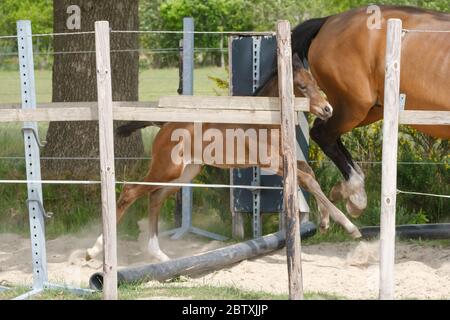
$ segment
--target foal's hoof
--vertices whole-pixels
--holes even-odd
[[[159,252],[149,252],[150,257],[158,261],[158,263],[166,262],[171,260],[165,253],[160,250]]]
[[[88,252],[86,252],[85,259],[87,261],[93,260],[92,259],[92,258]]]
[[[357,239],[362,238],[362,234],[360,232],[358,228],[354,228],[356,229],[354,231],[350,233],[350,235],[353,239]]]
[[[91,248],[92,249],[88,249],[87,248],[85,257],[86,261],[88,261],[93,260],[98,254],[95,250]]]
[[[159,260],[161,262],[166,262],[171,260],[168,256],[164,254],[163,256],[157,258],[157,260]]]
[[[319,230],[321,234],[326,234],[328,231],[330,226],[329,223],[321,222],[319,226]]]

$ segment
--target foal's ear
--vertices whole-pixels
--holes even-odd
[[[298,54],[299,53],[294,53],[292,58],[293,64],[293,65],[294,70],[298,70],[306,68],[305,67]]]

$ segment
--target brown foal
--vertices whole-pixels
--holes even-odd
[[[282,175],[283,171],[279,134],[280,126],[216,124],[166,123],[161,128],[154,141],[152,151],[152,159],[148,173],[144,178],[144,182],[158,183],[187,183],[195,178],[199,173],[204,165],[226,169],[258,166],[277,175]],[[119,222],[125,213],[127,208],[135,202],[140,196],[149,195],[149,219],[150,235],[148,250],[151,256],[161,261],[165,261],[169,259],[165,253],[160,249],[158,239],[158,220],[161,207],[164,201],[171,195],[178,191],[180,187],[170,186],[126,184],[123,189],[117,204],[117,221]],[[347,219],[345,215],[330,202],[322,191],[316,180],[312,170],[306,162],[299,161],[297,171],[299,186],[312,194],[316,199],[321,216],[320,226],[323,231],[328,230],[330,217],[343,226],[351,236],[356,238],[361,236],[358,229]],[[303,65],[298,56],[293,55],[294,85],[296,96],[307,96],[310,100],[311,112],[320,118],[325,120],[331,117],[333,109],[321,92],[311,73]],[[258,92],[258,96],[278,96],[278,78],[274,75]],[[94,257],[102,251],[102,236],[100,236],[94,246],[87,250],[87,259]],[[132,123],[121,130],[122,135],[128,134],[137,129],[146,126],[141,123],[137,126]],[[200,131],[200,143],[190,143],[193,141],[197,142]],[[235,146],[235,140],[241,141],[240,145]]]

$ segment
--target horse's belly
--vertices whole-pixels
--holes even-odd
[[[450,139],[450,126],[426,126],[420,125],[422,126],[416,125],[412,125],[413,128],[421,132],[436,138],[445,139]]]

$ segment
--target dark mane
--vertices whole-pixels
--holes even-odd
[[[302,61],[308,61],[308,52],[311,45],[312,41],[316,36],[319,32],[329,17],[322,18],[317,18],[305,21],[297,26],[292,32],[292,49],[294,53],[297,53]]]
[[[270,82],[274,77],[278,75],[278,71],[276,67],[275,69],[272,70],[269,77],[267,79],[264,84],[260,85],[253,94],[253,96],[259,96],[261,92]]]
[[[292,49],[293,53],[297,53],[302,61],[308,63],[308,52],[311,45],[312,41],[316,36],[329,17],[325,17],[323,18],[319,18],[308,20],[296,26],[292,33]],[[263,84],[254,92],[253,96],[258,96],[260,93],[273,78],[273,77],[277,76],[277,69],[275,68],[267,79],[267,81]]]

